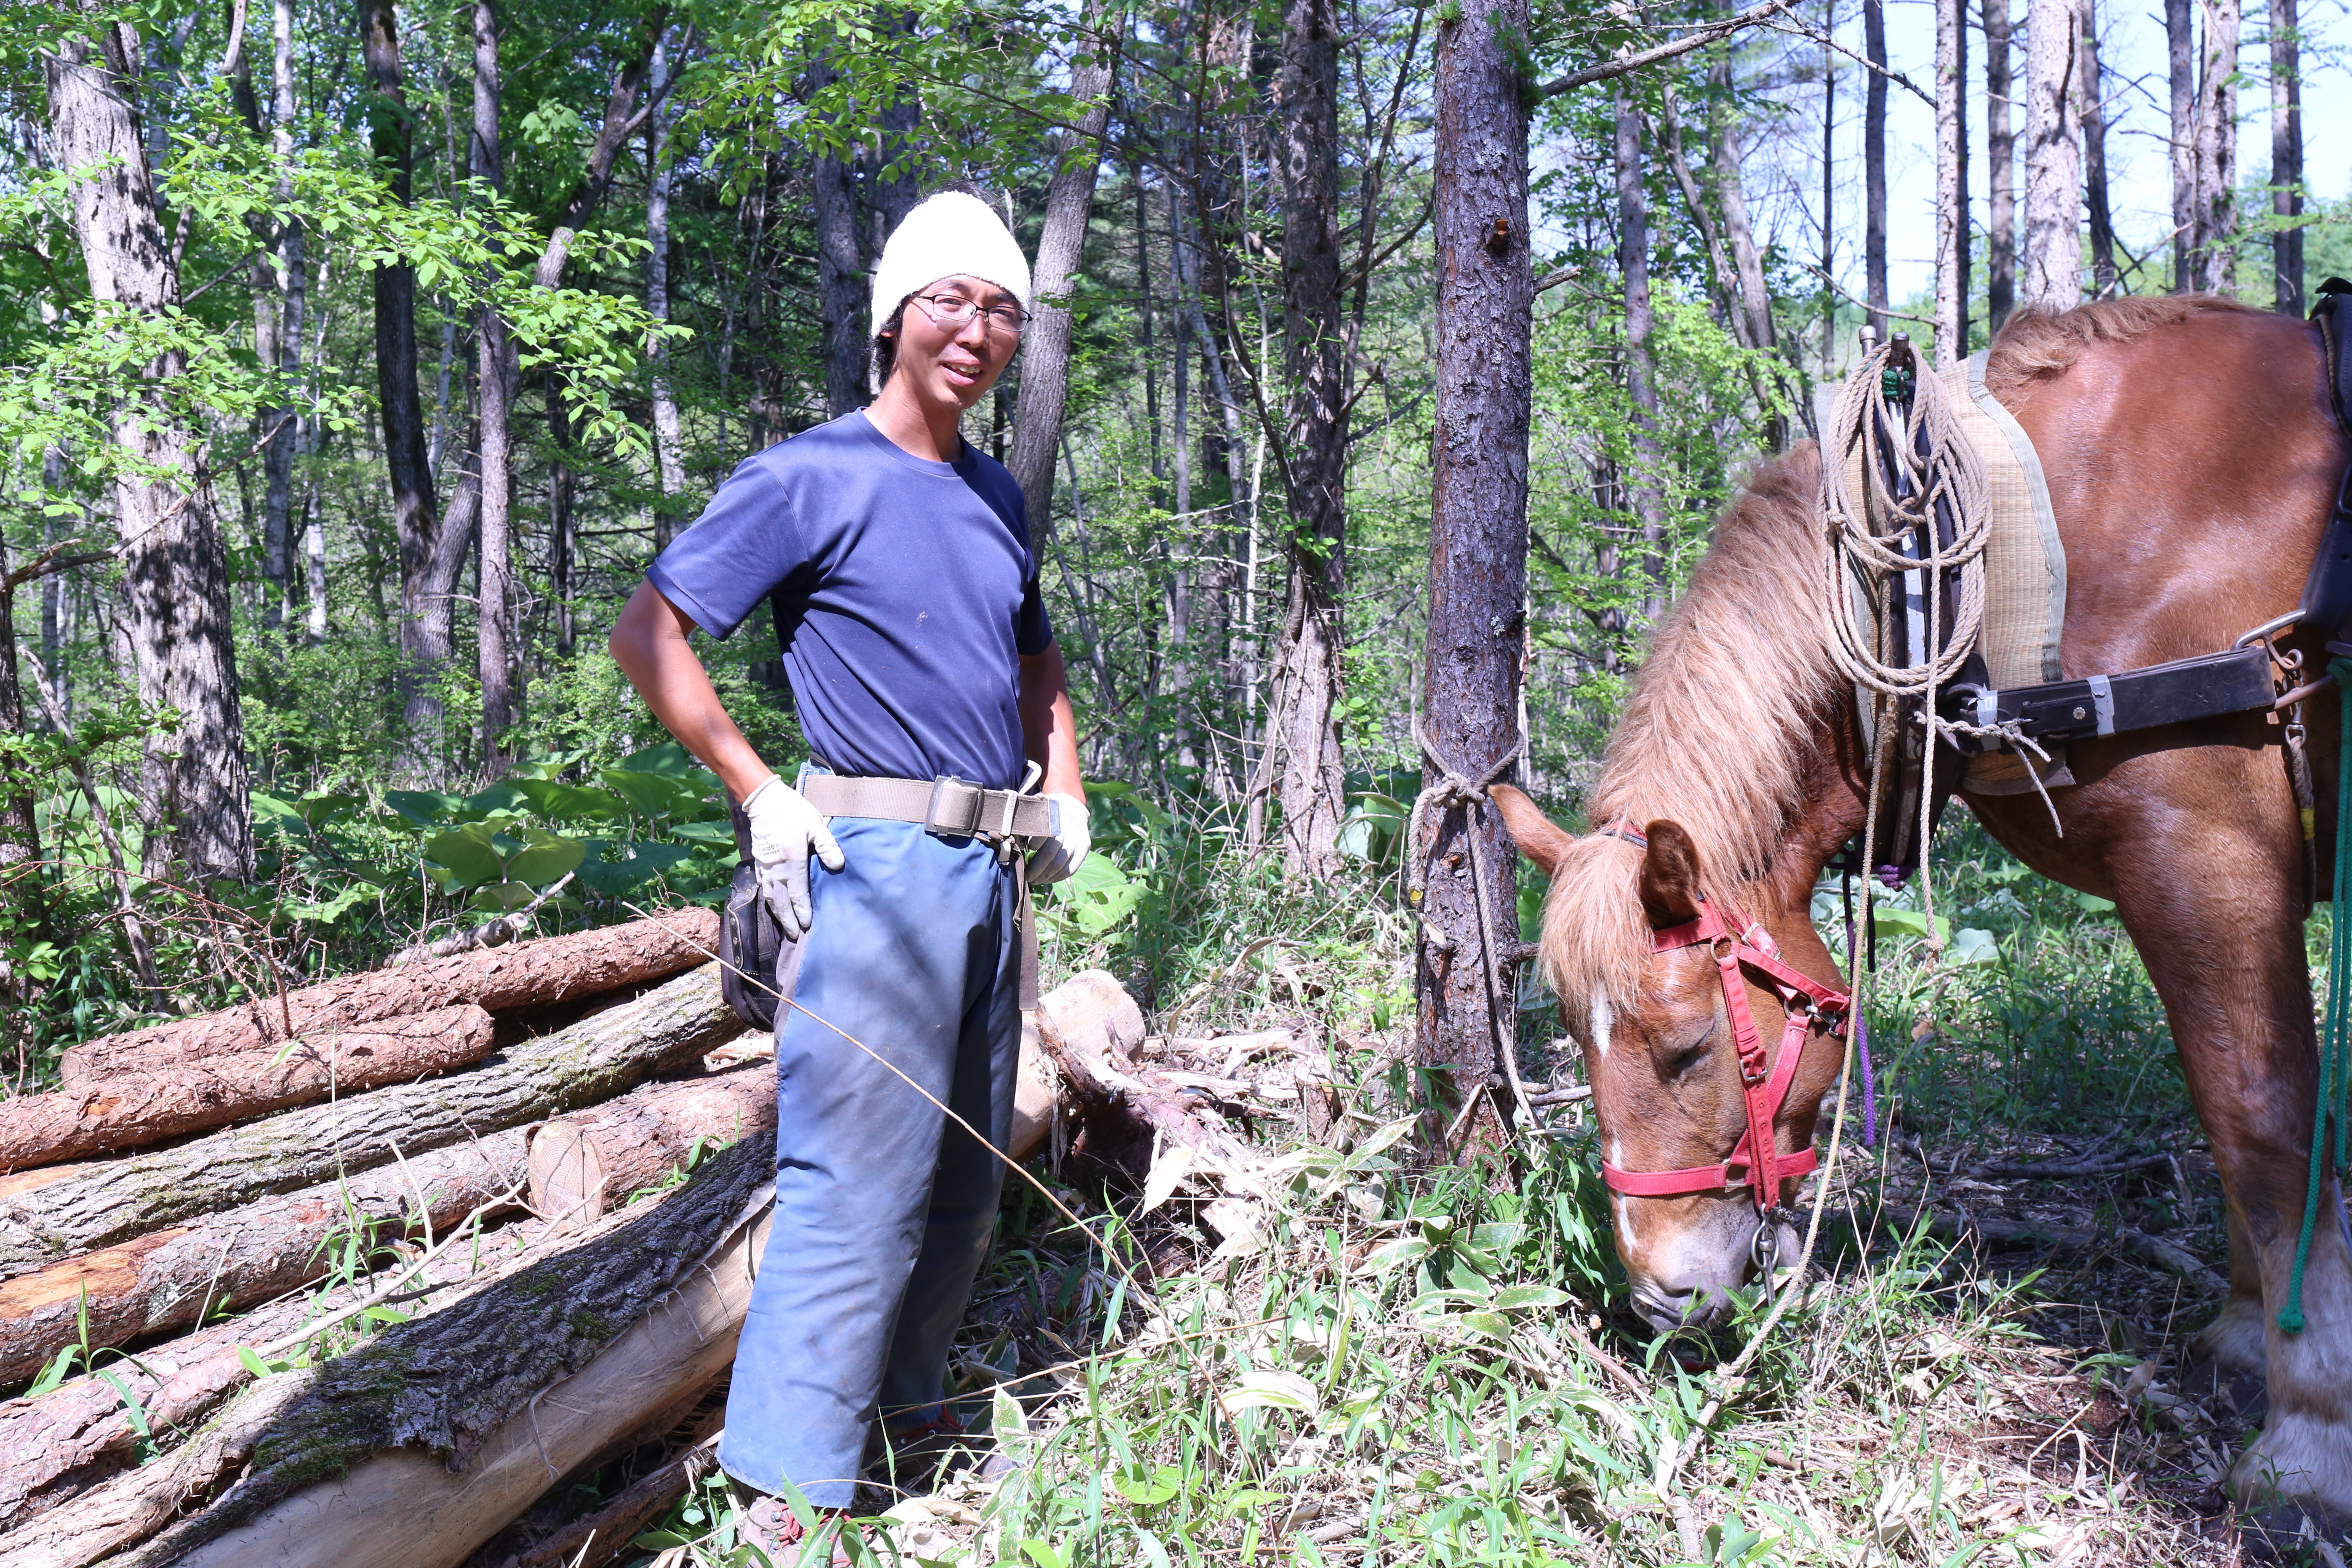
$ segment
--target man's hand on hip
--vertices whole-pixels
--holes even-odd
[[[1059,881],[1072,876],[1083,862],[1091,847],[1087,809],[1082,798],[1056,792],[1045,797],[1055,804],[1055,827],[1052,836],[1037,841],[1030,855],[1027,878],[1032,886],[1039,886]]]
[[[840,871],[845,864],[843,853],[828,828],[827,820],[803,795],[772,773],[741,805],[751,827],[751,850],[762,898],[779,923],[787,941],[797,941],[810,927],[812,911],[808,862],[812,849],[828,870]]]

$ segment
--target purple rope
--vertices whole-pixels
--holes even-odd
[[[1866,1024],[1858,1010],[1853,1016],[1855,1041],[1861,1071],[1864,1098],[1864,1147],[1874,1147],[1876,1135],[1874,1070],[1868,1043]]]

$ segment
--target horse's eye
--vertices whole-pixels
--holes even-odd
[[[1711,1019],[1696,1035],[1670,1046],[1662,1055],[1663,1075],[1671,1078],[1682,1076],[1708,1056],[1716,1031],[1715,1020]]]

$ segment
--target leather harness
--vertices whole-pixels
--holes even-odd
[[[1769,1215],[1780,1206],[1780,1183],[1807,1175],[1818,1167],[1818,1152],[1811,1147],[1784,1155],[1778,1152],[1774,1128],[1787,1100],[1807,1040],[1816,1024],[1833,1036],[1843,1036],[1851,1007],[1851,992],[1805,974],[1787,963],[1769,932],[1703,899],[1696,919],[1653,931],[1654,954],[1705,945],[1717,966],[1736,1049],[1747,1127],[1727,1158],[1714,1164],[1659,1172],[1632,1172],[1602,1159],[1603,1182],[1612,1190],[1631,1195],[1664,1196],[1717,1192],[1746,1184],[1759,1214]],[[1746,976],[1752,973],[1779,996],[1784,1016],[1779,1052],[1769,1057],[1747,994]],[[1647,837],[1630,823],[1616,822],[1600,831],[1644,848]]]

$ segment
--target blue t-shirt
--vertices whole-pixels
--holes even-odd
[[[706,631],[722,639],[767,598],[804,734],[818,760],[842,774],[929,779],[947,773],[995,789],[1017,786],[1024,767],[1017,657],[1043,653],[1054,639],[1042,601],[1022,494],[1006,468],[967,446],[953,464],[921,460],[895,445],[860,411],[839,417],[751,457],[720,486],[698,521],[669,545],[647,573],[658,591]]]

